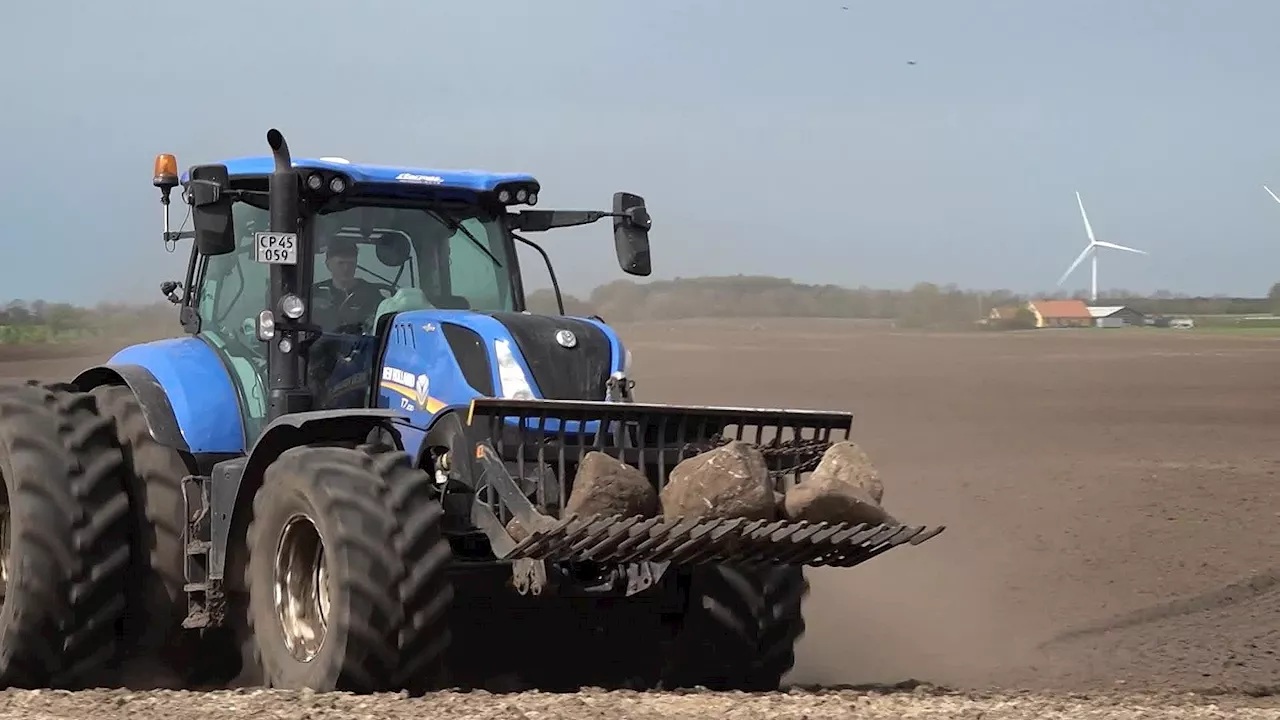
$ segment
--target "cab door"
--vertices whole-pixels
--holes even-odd
[[[269,266],[255,261],[253,249],[254,232],[267,228],[268,212],[239,201],[233,207],[233,221],[237,237],[236,251],[224,255],[206,256],[200,262],[197,285],[198,291],[197,311],[201,321],[198,335],[214,349],[225,364],[238,397],[245,430],[245,449],[250,448],[263,429],[267,414],[266,374],[267,368],[265,345],[256,337],[256,323],[259,313],[268,306]]]

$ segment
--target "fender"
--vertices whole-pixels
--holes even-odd
[[[345,442],[363,442],[376,430],[385,430],[397,448],[403,450],[403,441],[396,421],[407,421],[408,416],[399,410],[352,408],[313,411],[289,414],[272,421],[264,430],[248,455],[214,465],[209,499],[211,520],[210,578],[223,578],[227,564],[237,568],[244,550],[254,497],[262,485],[267,467],[285,451],[298,446]],[[235,587],[243,580],[238,573],[227,580]]]
[[[98,386],[123,384],[130,388],[138,400],[150,435],[158,443],[190,455],[190,447],[183,435],[176,415],[163,386],[146,367],[133,364],[97,365],[82,371],[71,383],[86,392]]]
[[[444,409],[434,416],[419,445],[415,459],[415,466],[433,474],[435,470],[435,459],[433,450],[441,448],[447,449],[450,454],[452,462],[467,461],[471,454],[468,450],[469,440],[465,419],[466,406],[452,406]]]
[[[161,340],[127,347],[119,351],[101,366],[84,371],[74,382],[81,387],[100,384],[103,378],[119,377],[134,390],[142,404],[153,436],[156,440],[193,454],[243,454],[246,447],[240,400],[227,369],[215,350],[199,337],[186,336]],[[167,423],[160,418],[164,404],[168,406],[173,420]],[[185,447],[174,444],[175,435],[181,438]]]

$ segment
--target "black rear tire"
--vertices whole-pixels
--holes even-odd
[[[419,495],[415,486],[426,481],[426,474],[403,467],[401,458],[381,457],[378,462],[363,450],[334,447],[303,447],[288,450],[267,468],[263,486],[255,499],[254,516],[249,532],[249,616],[266,682],[272,687],[375,692],[401,689],[409,669],[430,675],[431,653],[442,653],[448,637],[429,637],[440,626],[432,619],[441,602],[442,574],[432,570],[439,554],[437,541],[431,541],[434,513],[428,511],[397,518],[397,506],[423,508],[410,499]],[[311,525],[323,546],[323,566],[328,574],[327,630],[313,657],[306,657],[299,642],[290,650],[289,638],[305,635],[286,632],[276,610],[274,596],[278,547],[299,525],[298,516]],[[422,550],[431,563],[408,553]],[[425,654],[409,654],[410,647]]]
[[[11,523],[7,533],[9,574],[0,620],[0,683],[6,686],[76,688],[94,683],[115,662],[116,628],[126,610],[125,587],[130,559],[128,500],[121,481],[122,458],[108,421],[99,416],[93,395],[63,389],[58,391],[31,384],[0,387],[0,464]]]
[[[177,651],[187,637],[180,625],[187,612],[185,582],[183,540],[185,524],[182,483],[184,476],[194,473],[194,464],[189,455],[157,442],[151,435],[139,401],[129,386],[108,385],[93,388],[101,413],[113,421],[116,438],[124,457],[124,476],[131,503],[134,559],[129,586],[129,611],[122,633],[131,653],[152,666],[147,673],[147,686],[176,688],[182,685],[187,665]]]
[[[801,606],[810,586],[800,566],[768,566],[750,569],[719,565],[694,568],[687,576],[688,602],[676,636],[674,652],[664,674],[663,686],[669,688],[703,686],[711,690],[772,691],[779,689],[782,678],[795,666],[794,646],[806,631]]]

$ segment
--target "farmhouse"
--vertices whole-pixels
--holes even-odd
[[[1001,306],[992,308],[989,312],[987,320],[991,321],[1011,321],[1016,319],[1018,314],[1025,306],[1013,305]]]
[[[1094,318],[1084,300],[1041,300],[1030,303],[1030,310],[1036,316],[1036,328],[1057,327],[1089,327],[1095,324]]]
[[[1122,327],[1131,325],[1136,326],[1144,326],[1146,317],[1143,313],[1125,306],[1090,306],[1089,310],[1097,327]]]

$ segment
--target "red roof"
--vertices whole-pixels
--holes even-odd
[[[1044,318],[1081,319],[1093,319],[1089,309],[1085,302],[1081,300],[1043,300],[1032,303],[1037,312]]]

